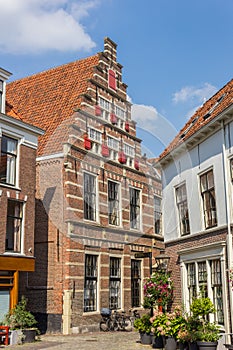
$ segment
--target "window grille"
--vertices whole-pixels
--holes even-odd
[[[86,255],[85,258],[85,273],[84,294],[84,312],[95,311],[96,311],[97,307],[97,258],[99,258],[95,255]]]

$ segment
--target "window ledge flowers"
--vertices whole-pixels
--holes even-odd
[[[153,308],[157,306],[161,306],[164,308],[172,302],[173,296],[173,283],[170,277],[170,274],[165,272],[156,272],[151,275],[151,277],[147,278],[144,284],[144,298],[143,307],[147,309],[149,308]]]

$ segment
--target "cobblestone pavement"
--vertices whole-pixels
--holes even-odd
[[[72,335],[42,335],[40,340],[33,343],[29,343],[21,345],[0,346],[0,348],[8,349],[29,350],[45,349],[56,350],[71,350],[75,349],[80,350],[147,350],[152,349],[152,345],[144,345],[140,343],[139,338],[139,334],[136,330],[131,332],[99,332],[82,334]]]

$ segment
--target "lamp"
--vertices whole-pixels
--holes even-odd
[[[152,271],[160,271],[165,272],[167,271],[170,258],[170,256],[166,255],[164,249],[161,249],[159,255],[155,257],[155,263],[152,267]]]

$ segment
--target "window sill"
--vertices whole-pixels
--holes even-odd
[[[0,187],[5,187],[3,188],[11,189],[19,191],[21,191],[21,188],[14,185],[12,185],[0,182]]]

